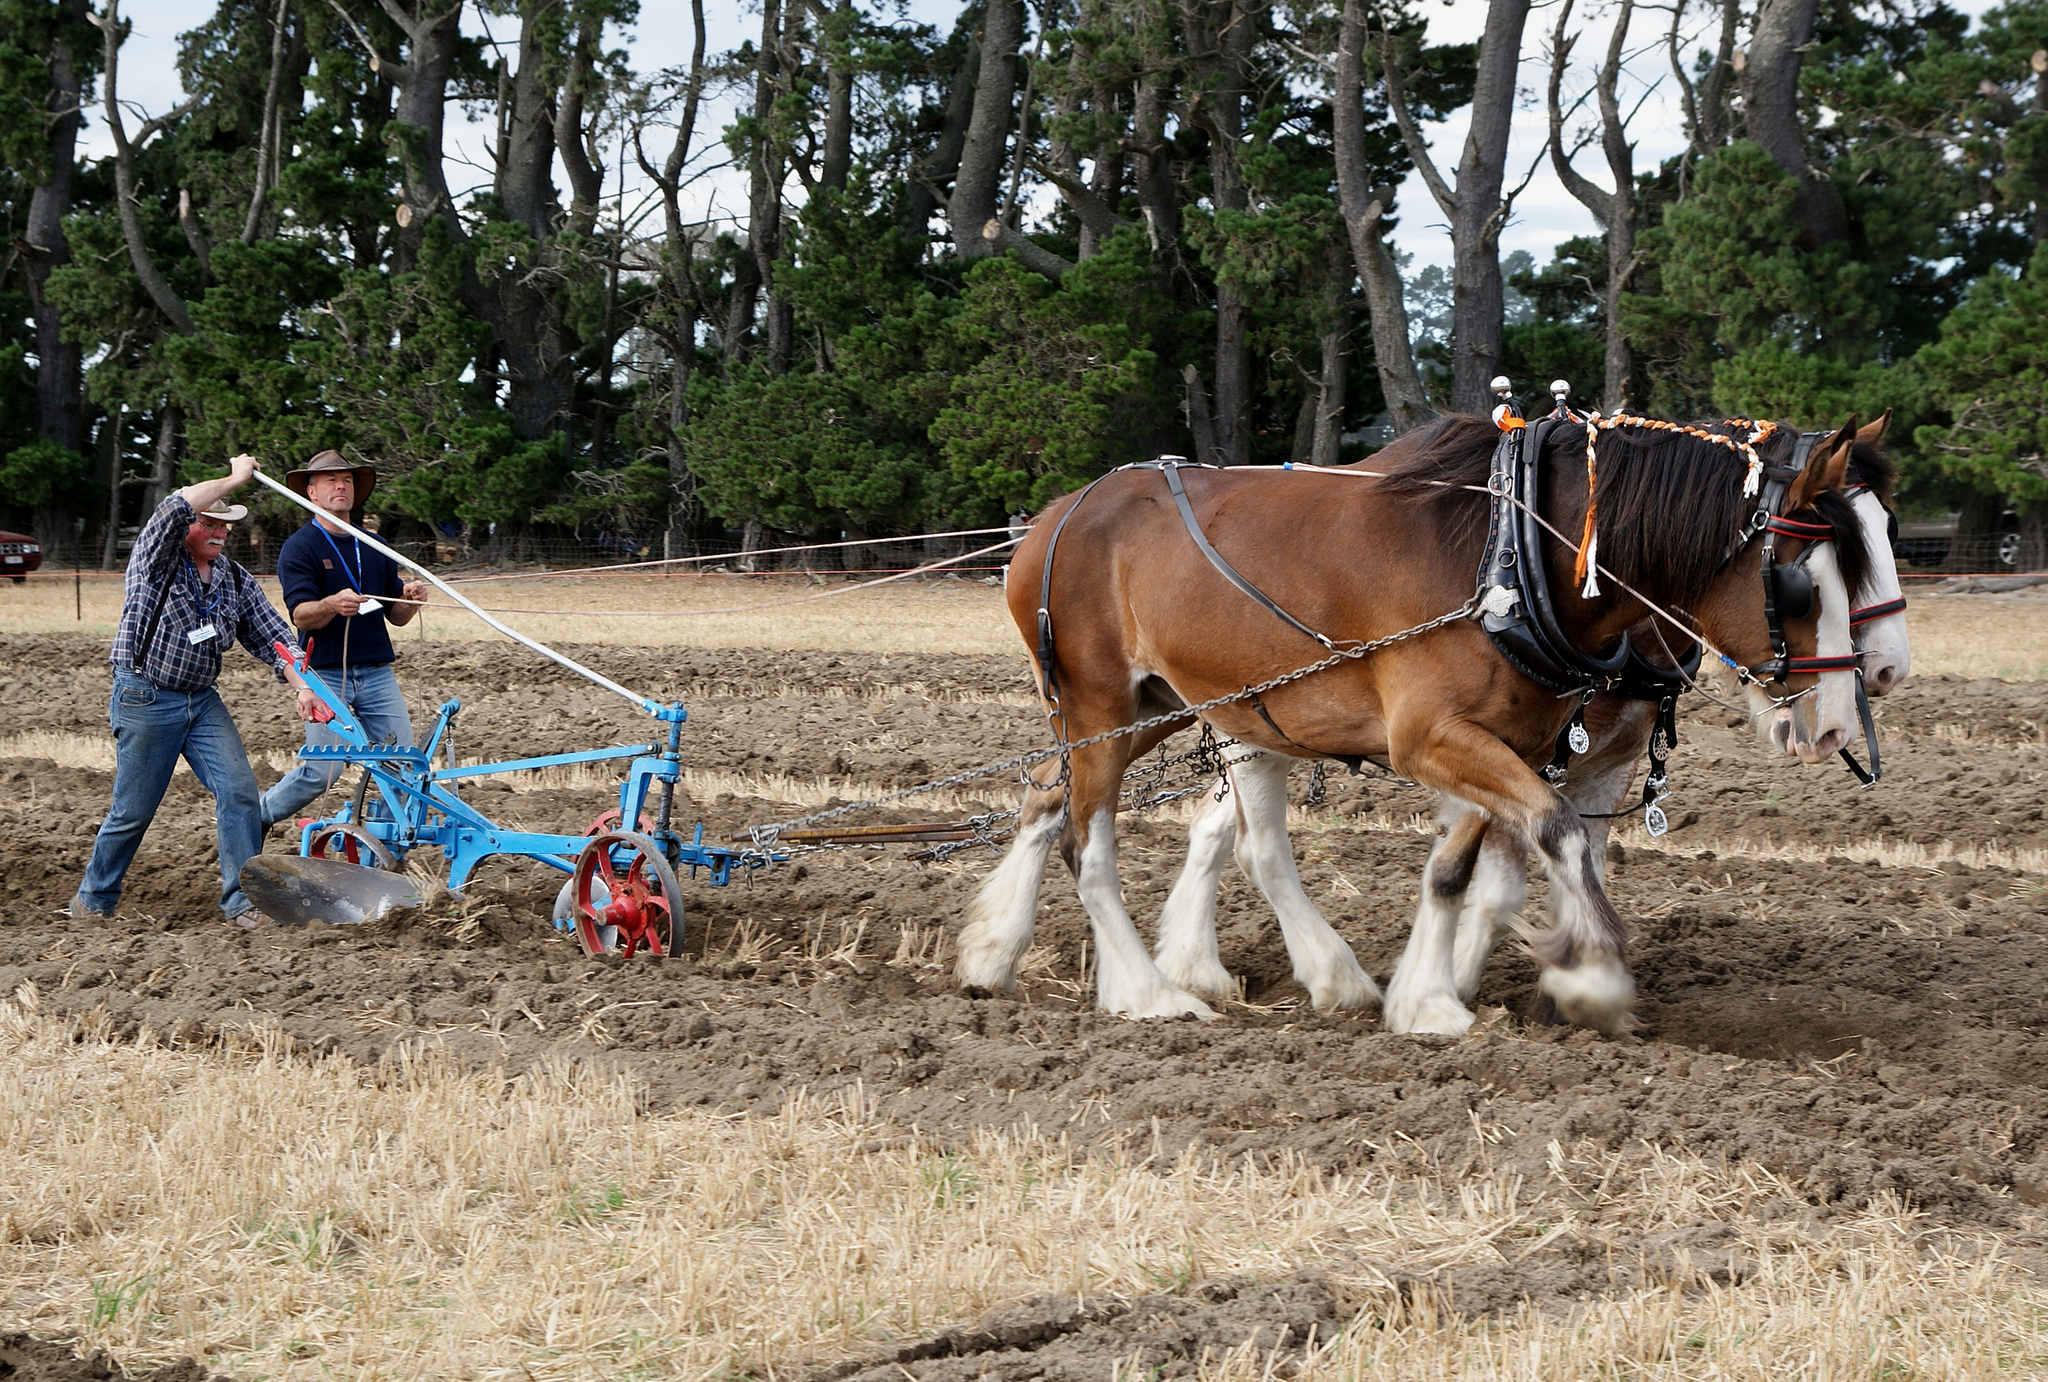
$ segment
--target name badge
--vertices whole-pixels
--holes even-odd
[[[213,640],[218,636],[215,624],[209,623],[194,628],[186,634],[190,643],[197,645]]]
[[[358,614],[371,614],[380,610],[384,607],[381,601],[372,597],[363,600],[359,606]]]

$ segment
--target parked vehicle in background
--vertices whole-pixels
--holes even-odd
[[[24,583],[26,574],[36,571],[42,563],[42,553],[39,542],[27,535],[0,530],[0,573],[12,578],[17,583]]]
[[[1948,561],[1958,539],[1959,512],[1951,512],[1941,519],[1899,523],[1894,549],[1895,556],[1915,566],[1938,566]],[[1962,539],[1974,545],[1978,542],[1989,543],[1986,559],[2009,569],[2017,565],[2021,542],[2018,515],[2008,509],[2000,514],[1995,532],[1976,539]]]

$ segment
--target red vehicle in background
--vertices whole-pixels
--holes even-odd
[[[13,578],[18,583],[24,582],[26,574],[38,570],[42,562],[42,552],[39,544],[32,536],[0,530],[0,574]]]

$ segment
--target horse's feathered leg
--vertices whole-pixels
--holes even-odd
[[[1452,965],[1456,992],[1460,1000],[1469,1005],[1477,994],[1486,963],[1501,938],[1510,933],[1525,904],[1527,895],[1527,844],[1519,834],[1497,822],[1489,822],[1459,916]]]
[[[976,894],[956,946],[955,975],[961,986],[1003,991],[1014,987],[1017,969],[1033,938],[1037,905],[1047,857],[1061,830],[1066,789],[1026,786],[1023,791],[1018,830],[1003,858]],[[1057,771],[1057,763],[1048,763],[1033,771],[1033,777],[1049,783]]]
[[[1440,832],[1425,869],[1417,915],[1408,942],[1388,987],[1385,1004],[1386,1025],[1390,1031],[1461,1035],[1471,1027],[1475,1015],[1460,1001],[1453,964],[1461,904],[1473,876],[1487,830],[1487,818],[1462,800],[1447,799],[1438,813]]]
[[[1097,1007],[1132,1018],[1217,1015],[1204,1001],[1172,984],[1147,951],[1124,905],[1118,869],[1114,823],[1116,803],[1125,764],[1144,747],[1142,736],[1075,752],[1072,765],[1070,829],[1076,834],[1080,864],[1077,880],[1079,896],[1091,919],[1097,957]]]
[[[1286,827],[1286,782],[1293,759],[1270,753],[1242,759],[1227,769],[1240,814],[1236,856],[1240,866],[1275,909],[1297,980],[1307,989],[1316,1009],[1362,1009],[1380,1002],[1378,986],[1362,971],[1350,946],[1328,924],[1301,885]]]
[[[1161,912],[1154,958],[1169,981],[1181,989],[1218,1003],[1234,997],[1234,979],[1221,962],[1216,933],[1217,893],[1223,871],[1238,841],[1238,803],[1221,782],[1203,794],[1190,833],[1189,854]]]
[[[1622,1031],[1635,988],[1626,963],[1626,929],[1603,890],[1592,843],[1576,809],[1495,736],[1466,721],[1431,718],[1423,718],[1410,732],[1394,725],[1395,767],[1418,782],[1473,802],[1529,839],[1542,857],[1551,882],[1553,926],[1529,937],[1530,949],[1544,969],[1538,985],[1568,1020],[1611,1033]]]

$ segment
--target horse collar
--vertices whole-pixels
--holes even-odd
[[[1542,555],[1541,532],[1535,515],[1540,458],[1549,435],[1563,419],[1554,414],[1529,424],[1502,431],[1487,484],[1490,501],[1489,533],[1477,581],[1482,597],[1481,625],[1499,653],[1513,667],[1541,685],[1563,694],[1611,688],[1620,682],[1633,654],[1625,634],[1607,654],[1589,654],[1577,648],[1558,624]]]

